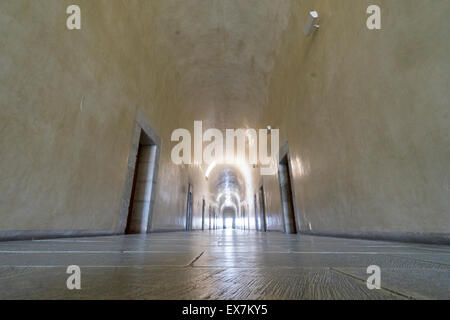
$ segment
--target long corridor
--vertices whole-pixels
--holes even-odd
[[[101,300],[148,300],[142,304],[146,314],[164,313],[166,319],[234,316],[282,319],[281,310],[303,316],[307,300],[399,300],[450,299],[450,4],[450,0],[186,0],[92,0],[66,1],[0,0],[0,299]],[[345,317],[355,312],[352,302],[342,305]],[[136,311],[111,301],[112,307],[99,309]],[[228,313],[228,307],[244,306],[239,310]],[[23,310],[13,303],[13,314]],[[312,310],[330,310],[313,304]],[[369,312],[385,311],[368,307]]]
[[[291,299],[450,299],[450,246],[414,244],[281,234],[275,232],[263,233],[229,229],[212,231],[176,232],[121,236],[6,242],[0,243],[0,299]],[[78,265],[81,269],[81,290],[68,290],[66,286],[67,275],[66,270],[69,265]],[[381,289],[369,290],[366,285],[367,269],[371,264],[381,267]]]

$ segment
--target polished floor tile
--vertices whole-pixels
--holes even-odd
[[[450,299],[450,246],[440,246],[319,237],[233,230],[220,231],[157,233],[143,235],[6,242],[0,243],[0,299],[7,299],[338,299]],[[67,275],[66,268],[70,265],[78,265],[81,269],[82,290],[68,290],[66,286]],[[381,269],[381,290],[369,290],[366,285],[368,265],[378,265]]]

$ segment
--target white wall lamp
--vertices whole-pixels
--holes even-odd
[[[308,15],[308,20],[305,26],[304,32],[306,36],[310,36],[313,32],[314,30],[319,29],[319,25],[317,23],[319,16],[317,12],[318,11],[310,11]]]

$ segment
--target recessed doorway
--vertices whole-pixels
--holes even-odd
[[[202,230],[205,230],[205,215],[206,203],[204,198],[202,201]]]
[[[257,231],[261,230],[259,228],[259,218],[258,209],[257,196],[255,193],[254,198],[254,205],[255,221],[255,227],[256,231]]]
[[[152,202],[152,197],[154,186],[155,167],[157,152],[157,146],[143,130],[141,132],[138,149],[136,157],[130,201],[129,205],[127,222],[125,230],[125,234],[136,234],[147,233],[148,229]]]
[[[289,234],[297,234],[297,227],[295,215],[294,196],[292,181],[292,176],[290,167],[289,162],[289,155],[287,152],[281,159],[279,166],[279,180],[281,199],[283,217],[285,229],[285,232]]]
[[[259,190],[260,209],[261,221],[260,228],[261,226],[261,231],[265,232],[267,231],[266,212],[265,201],[264,188],[262,185]]]

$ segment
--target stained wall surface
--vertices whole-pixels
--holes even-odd
[[[185,195],[183,191],[190,179],[195,180],[196,170],[181,175],[182,169],[172,166],[166,151],[170,148],[171,127],[184,125],[182,119],[175,116],[182,100],[178,88],[179,80],[171,54],[167,50],[155,22],[160,13],[160,1],[79,1],[82,15],[82,30],[69,32],[66,28],[66,8],[72,2],[52,0],[42,1],[1,1],[0,7],[1,43],[0,99],[1,103],[0,125],[1,131],[0,230],[100,230],[117,231],[119,216],[132,137],[135,126],[136,113],[139,108],[163,141],[158,184],[155,228],[182,228],[184,224]]]
[[[336,1],[332,0],[310,1],[292,1],[289,25],[282,35],[282,43],[271,78],[269,101],[263,113],[266,120],[271,122],[273,127],[279,127],[283,142],[288,141],[292,159],[291,163],[294,177],[297,213],[303,231],[386,232],[434,232],[448,233],[450,228],[450,92],[450,33],[450,1],[382,0],[376,2],[382,9],[382,30],[370,30],[366,29],[367,7],[375,2],[358,0]],[[277,217],[280,208],[276,177],[265,180],[270,216]],[[321,28],[310,37],[305,37],[303,30],[307,15],[310,10],[318,10]],[[273,229],[279,229],[279,224],[275,223]]]

